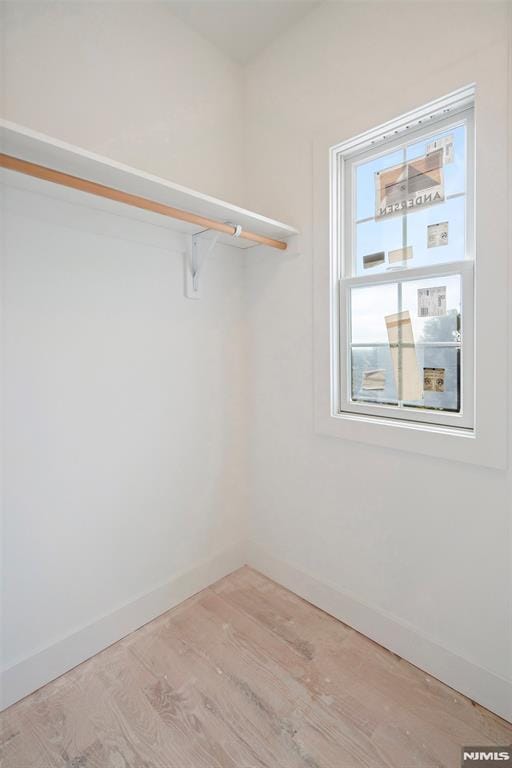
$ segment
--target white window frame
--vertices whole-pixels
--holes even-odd
[[[492,62],[473,61],[473,84],[460,88],[432,101],[432,84],[426,77],[415,82],[414,94],[395,92],[393,111],[408,118],[409,123],[455,103],[474,100],[475,118],[475,230],[474,377],[473,381],[475,408],[473,429],[447,426],[340,411],[336,380],[339,363],[339,261],[332,242],[331,154],[344,135],[357,137],[350,142],[354,147],[364,135],[366,139],[379,137],[393,123],[383,123],[371,133],[357,134],[376,122],[375,117],[388,111],[389,105],[381,95],[358,106],[357,112],[334,114],[313,139],[312,240],[313,274],[313,390],[315,430],[318,436],[339,439],[341,452],[356,450],[357,443],[460,462],[501,469],[507,466],[510,336],[508,313],[510,298],[508,268],[512,258],[508,229],[510,196],[509,168],[506,161],[510,138],[510,124],[507,103],[506,51],[501,47]],[[454,66],[443,73],[444,83],[458,85],[460,74]],[[412,98],[425,106],[410,111]],[[303,239],[307,254],[308,238],[306,230]]]
[[[463,100],[454,99],[453,103],[417,118],[411,125],[407,116],[389,124],[379,137],[372,132],[331,148],[331,211],[332,245],[336,271],[340,286],[336,323],[339,333],[333,369],[333,390],[338,412],[360,414],[366,416],[444,426],[454,429],[473,429],[474,423],[474,254],[474,110],[472,97],[468,94]],[[461,375],[460,412],[451,412],[355,401],[351,400],[351,356],[350,289],[357,286],[403,283],[408,280],[426,278],[442,279],[443,275],[459,275],[461,280]],[[434,264],[419,268],[407,268],[369,275],[356,275],[356,219],[355,215],[356,171],[358,166],[403,147],[405,151],[408,146],[437,133],[453,130],[462,124],[466,129],[465,188],[463,193],[447,196],[446,200],[465,196],[465,249],[464,260],[447,264]]]

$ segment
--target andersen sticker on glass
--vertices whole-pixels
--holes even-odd
[[[399,215],[411,210],[427,207],[444,201],[443,147],[424,156],[389,168],[375,173],[375,218],[379,219]]]

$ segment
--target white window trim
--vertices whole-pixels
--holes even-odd
[[[330,257],[333,247],[329,222],[331,198],[329,173],[331,148],[339,145],[340,136],[320,136],[314,142],[314,341],[315,415],[316,430],[321,434],[492,467],[505,467],[507,460],[507,251],[507,169],[504,160],[507,153],[507,111],[501,104],[506,104],[506,79],[500,67],[502,63],[497,56],[495,66],[481,72],[475,110],[478,141],[475,147],[475,173],[478,183],[475,193],[477,215],[475,252],[482,255],[476,263],[475,318],[479,319],[475,332],[475,418],[473,430],[346,412],[340,413],[334,365],[338,365],[339,339],[337,328],[339,293],[338,260]],[[475,87],[469,85],[403,116],[411,123],[457,100],[461,104],[475,99]],[[375,128],[374,138],[393,128],[397,120]],[[355,148],[362,139],[356,137],[352,142]],[[373,135],[362,134],[367,141]],[[503,354],[495,355],[496,346]],[[492,253],[492,260],[483,256]]]

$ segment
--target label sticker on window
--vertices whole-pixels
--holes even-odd
[[[405,311],[394,315],[385,316],[389,345],[393,366],[394,377],[399,399],[406,401],[417,401],[423,399],[423,385],[417,360],[412,324],[409,311]]]
[[[424,376],[424,392],[444,392],[445,386],[445,368],[423,368]]]
[[[385,369],[374,369],[372,370],[364,371],[363,375],[362,386],[362,390],[384,390],[385,386]]]
[[[429,154],[375,173],[375,218],[380,219],[386,217],[395,216],[415,209],[427,207],[444,201],[443,148]]]
[[[448,229],[449,225],[447,221],[430,225],[427,226],[427,244],[428,248],[436,247],[446,245],[448,244]]]
[[[363,256],[363,265],[364,269],[368,269],[379,265],[385,263],[385,252],[379,252],[377,253],[370,254]]]
[[[388,260],[390,264],[405,261],[413,258],[413,250],[412,246],[407,246],[407,247],[394,250],[388,252]]]
[[[418,316],[423,318],[426,317],[434,317],[446,315],[446,286],[440,286],[431,288],[422,288],[418,289]]]
[[[439,149],[443,149],[443,162],[445,165],[454,161],[454,140],[453,135],[449,135],[449,136],[438,139],[432,142],[427,145],[427,156]]]

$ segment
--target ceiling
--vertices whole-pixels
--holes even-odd
[[[278,35],[298,21],[316,6],[320,0],[168,0],[168,6],[178,17],[240,64],[245,64],[271,43]]]

